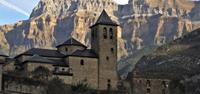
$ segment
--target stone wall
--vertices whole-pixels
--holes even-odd
[[[24,68],[27,74],[28,73],[29,73],[33,71],[37,68],[41,66],[49,69],[50,72],[53,72],[54,70],[54,66],[51,64],[42,63],[34,62],[26,62],[28,63],[24,64]]]
[[[4,76],[3,87],[4,85],[3,90],[4,94],[44,94],[43,91],[44,93],[44,88],[45,84],[42,82],[36,81],[26,78],[20,78],[6,75],[6,77],[4,74]]]
[[[170,94],[169,86],[170,80],[166,79],[156,79],[140,78],[133,78],[133,86],[134,84],[133,89],[134,94]]]
[[[83,46],[75,46],[71,45],[69,46],[60,46],[58,49],[59,52],[66,55],[72,54],[74,52],[78,50],[82,50],[86,48],[82,47]]]
[[[73,84],[82,83],[86,82],[89,86],[95,89],[97,89],[98,85],[98,79],[97,81],[98,75],[98,59],[96,58],[79,57],[74,57],[70,56],[69,59],[69,64],[70,68],[72,68],[73,77],[72,80],[73,80]],[[81,62],[82,60],[82,64]]]

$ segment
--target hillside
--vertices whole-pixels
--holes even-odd
[[[176,40],[175,40],[168,44],[166,44],[156,49],[156,51],[149,55],[143,56],[140,60],[136,65],[136,69],[135,70],[140,72],[143,73],[159,73],[173,76],[174,78],[178,77],[179,78],[191,77],[200,74],[200,33],[200,29],[198,29],[188,34]]]

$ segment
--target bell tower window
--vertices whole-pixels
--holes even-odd
[[[103,30],[103,35],[104,39],[107,39],[107,28],[105,26]]]
[[[114,39],[113,38],[114,33],[113,35],[113,29],[111,27],[109,31],[110,35],[110,39]]]

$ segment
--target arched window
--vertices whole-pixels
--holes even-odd
[[[105,26],[103,30],[103,35],[104,39],[107,39],[107,28]]]
[[[82,65],[84,65],[84,60],[81,60],[80,63]]]
[[[110,39],[113,39],[113,34],[114,36],[113,31],[113,30],[114,29],[110,28],[109,33],[110,35]]]

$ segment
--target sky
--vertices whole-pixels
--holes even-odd
[[[0,0],[0,25],[7,24],[11,24],[21,20],[25,20],[28,19],[31,13],[33,8],[38,4],[39,0]],[[128,0],[115,0],[118,2],[116,3],[123,4],[129,3],[128,2]]]

